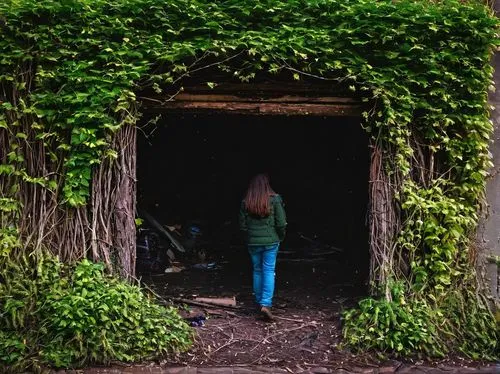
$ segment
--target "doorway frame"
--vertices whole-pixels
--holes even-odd
[[[361,122],[362,115],[368,108],[367,103],[360,99],[352,96],[345,95],[346,91],[335,92],[335,86],[307,85],[300,83],[275,83],[268,82],[255,84],[233,83],[223,83],[216,86],[194,85],[180,88],[174,92],[143,96],[138,96],[142,104],[141,113],[184,113],[199,114],[218,113],[237,114],[261,116],[272,115],[293,116],[359,117]],[[368,204],[367,213],[370,263],[369,270],[369,289],[371,294],[376,292],[376,287],[393,269],[402,266],[394,262],[394,241],[399,225],[399,216],[393,201],[393,194],[384,166],[385,158],[384,153],[378,146],[374,139],[370,136],[369,143],[370,163],[368,181]],[[135,267],[136,250],[134,246],[133,251],[133,262]],[[136,214],[130,214],[133,220]],[[136,170],[133,175],[136,181]],[[136,238],[134,233],[134,244]]]

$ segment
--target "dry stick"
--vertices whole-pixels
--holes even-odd
[[[231,339],[233,338],[233,334],[230,335],[225,332],[220,326],[214,326],[217,327],[220,331],[220,332],[228,338]]]
[[[260,341],[258,340],[246,337],[240,337],[236,340],[241,341],[245,341],[257,343]],[[224,331],[219,325],[215,325],[220,331],[222,334],[229,338],[230,338],[230,335],[224,332]],[[233,324],[236,324],[240,321],[238,321]],[[232,324],[227,324],[230,325]]]
[[[183,90],[182,86],[175,94],[170,95],[167,99],[163,100],[153,99],[155,98],[142,97],[138,97],[139,99],[146,100],[159,103],[163,105],[164,104],[168,102],[173,101],[178,94]]]
[[[224,63],[236,58],[246,51],[245,50],[241,50],[241,51],[233,55],[226,58],[226,59],[203,66],[190,70],[187,71],[172,82],[171,85],[175,85],[176,83],[180,81],[186,76],[198,71],[210,68],[211,67],[224,64]],[[195,65],[196,61],[191,66],[189,67],[193,67]]]
[[[226,343],[222,345],[208,355],[212,356],[213,355],[220,350],[234,343],[239,341],[238,339],[234,339],[234,337],[232,333],[231,335]]]
[[[222,349],[235,343],[239,342],[238,338],[233,340],[229,341],[218,348],[212,352],[208,355],[209,357],[214,355],[217,352]]]
[[[301,329],[305,327],[311,326],[315,326],[316,324],[316,322],[312,322],[310,323],[304,324],[300,326],[293,328],[281,330],[273,334],[268,335],[262,339],[259,343],[250,350],[250,352],[254,351],[259,345],[266,341],[268,341],[268,339],[273,337],[284,333],[293,331]]]
[[[277,319],[289,321],[294,322],[301,323],[305,322],[301,319],[295,319],[284,317],[282,317],[274,315],[274,318]]]

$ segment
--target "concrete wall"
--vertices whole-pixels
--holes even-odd
[[[478,233],[479,245],[482,249],[482,254],[487,258],[493,256],[500,256],[500,54],[498,51],[494,56],[492,63],[495,69],[494,78],[496,87],[496,91],[490,94],[489,101],[495,108],[491,113],[491,119],[494,125],[494,132],[490,149],[493,158],[494,166],[490,172],[490,178],[488,181],[486,194],[487,202],[487,209],[480,225]],[[486,276],[493,296],[500,301],[500,269],[497,264],[487,261],[486,264]],[[500,0],[495,1],[495,11],[498,17],[500,9]]]

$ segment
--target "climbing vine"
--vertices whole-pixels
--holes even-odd
[[[490,162],[488,144],[492,131],[486,99],[492,76],[491,53],[497,43],[498,24],[488,7],[476,1],[270,0],[230,0],[215,2],[196,0],[21,0],[4,0],[0,5],[0,252],[8,257],[12,247],[48,247],[68,260],[89,256],[104,261],[109,268],[126,266],[131,260],[120,260],[111,231],[115,216],[107,204],[133,192],[133,182],[116,194],[107,181],[135,167],[125,155],[134,153],[126,136],[138,118],[139,95],[147,90],[177,92],[187,77],[197,76],[211,87],[228,80],[248,81],[278,74],[293,79],[347,84],[349,95],[363,98],[370,109],[365,112],[363,125],[371,135],[373,148],[372,173],[372,260],[371,278],[374,297],[346,314],[344,332],[350,346],[404,354],[440,355],[457,350],[474,357],[498,357],[498,332],[476,273],[477,255],[472,239]]]

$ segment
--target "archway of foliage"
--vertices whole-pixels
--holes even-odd
[[[133,231],[134,191],[135,129],[138,100],[134,93],[149,87],[157,89],[181,86],[184,77],[213,67],[248,82],[259,72],[289,74],[291,80],[309,78],[334,82],[350,82],[352,93],[371,101],[371,110],[365,113],[365,126],[372,136],[372,161],[371,278],[375,299],[368,299],[346,315],[345,334],[351,346],[407,354],[439,355],[458,350],[474,357],[498,356],[498,333],[475,271],[477,253],[471,241],[478,219],[478,210],[490,162],[487,149],[492,127],[488,117],[487,92],[493,72],[489,62],[496,40],[497,22],[487,7],[474,1],[272,0],[230,0],[217,2],[190,0],[73,0],[64,1],[7,0],[0,4],[0,134],[1,248],[3,258],[14,259],[13,248],[27,250],[46,247],[68,260],[89,256],[126,275],[133,271],[133,240],[122,232]]]

